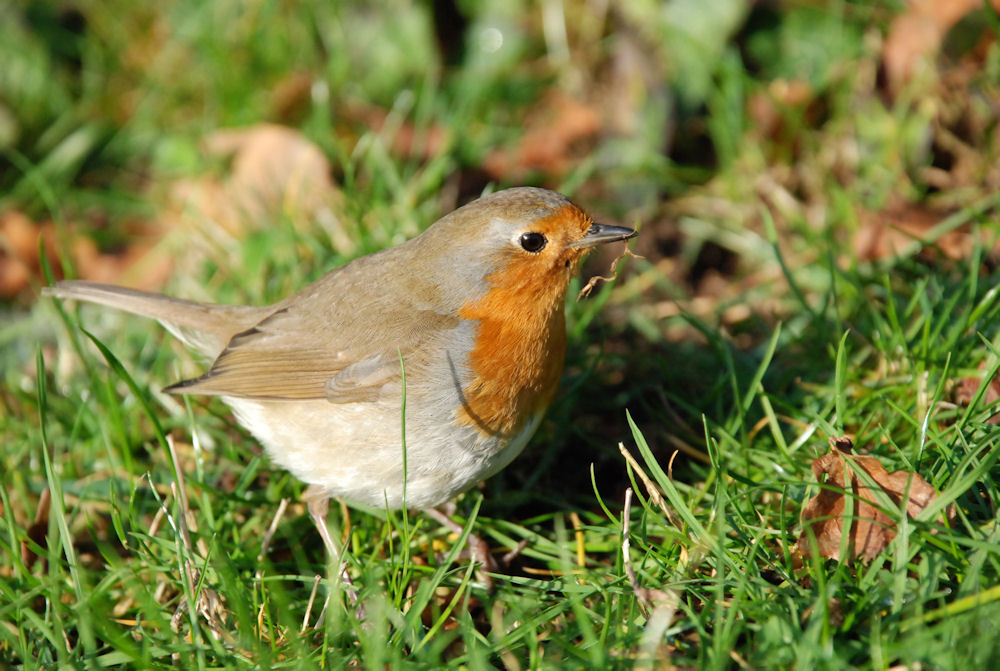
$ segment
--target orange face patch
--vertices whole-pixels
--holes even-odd
[[[575,206],[567,205],[548,218],[538,221],[524,230],[545,234],[547,241],[545,248],[534,254],[517,249],[513,244],[500,268],[486,279],[490,288],[482,299],[461,308],[459,317],[479,321],[478,333],[468,361],[475,380],[463,390],[463,407],[459,414],[459,422],[473,425],[490,434],[507,434],[519,430],[529,418],[546,408],[554,395],[563,365],[566,345],[564,297],[576,263],[584,251],[567,246],[583,237],[592,223],[590,218]]]

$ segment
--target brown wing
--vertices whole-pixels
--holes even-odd
[[[166,391],[176,393],[293,400],[324,399],[339,403],[375,399],[386,384],[399,384],[401,354],[404,361],[436,333],[457,326],[457,318],[426,310],[393,310],[391,315],[360,312],[349,321],[342,314],[340,320],[315,312],[308,299],[292,306],[280,309],[255,327],[236,335],[204,376],[168,387]],[[350,332],[352,342],[346,342],[345,332]]]

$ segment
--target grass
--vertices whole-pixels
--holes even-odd
[[[978,15],[981,42],[935,64],[937,78],[963,76],[964,91],[918,79],[893,98],[879,81],[880,38],[903,8],[891,3],[711,7],[678,2],[669,13],[638,2],[604,18],[560,3],[516,3],[466,14],[467,31],[438,30],[425,6],[387,0],[371,9],[360,3],[182,3],[139,10],[123,4],[17,7],[1,22],[0,127],[0,213],[19,212],[51,230],[45,259],[68,276],[95,271],[78,246],[88,240],[107,262],[123,256],[153,230],[152,252],[172,259],[166,292],[199,299],[255,303],[276,300],[349,259],[404,240],[486,185],[535,183],[565,190],[609,221],[640,226],[639,258],[626,259],[620,277],[583,301],[568,300],[570,351],[560,394],[527,451],[507,469],[457,502],[456,518],[502,553],[522,546],[489,594],[480,588],[455,536],[419,514],[332,510],[366,621],[330,566],[299,498],[304,486],[271,464],[219,402],[163,395],[160,388],[204,369],[154,324],[92,307],[69,310],[24,291],[7,299],[0,317],[0,668],[441,668],[988,668],[1000,651],[1000,537],[997,524],[1000,440],[990,382],[1000,365],[994,122],[996,48],[989,16]],[[233,166],[200,148],[206,133],[265,120],[297,128],[322,150],[337,188],[335,225],[282,209],[258,225],[223,231],[202,211],[180,212],[173,188],[226,176]],[[882,500],[899,534],[874,561],[805,558],[796,548],[802,506],[819,490],[810,465],[842,433],[889,469],[920,473],[940,492],[932,508],[914,518]],[[546,128],[544,117],[561,114],[544,96],[556,89],[629,121],[570,142],[538,164],[490,168],[497,147],[515,152],[528,127],[556,135],[574,119]],[[880,222],[901,219],[903,231],[883,253],[858,241]],[[806,82],[805,98],[785,95],[777,82]],[[946,526],[937,513],[952,503],[958,515]],[[606,270],[605,258],[586,266],[583,278]],[[930,212],[933,226],[906,228]]]

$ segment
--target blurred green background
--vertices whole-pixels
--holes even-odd
[[[978,1],[669,0],[299,1],[5,1],[0,7],[0,500],[0,666],[241,667],[256,659],[263,666],[646,668],[983,668],[995,655],[1000,548],[995,530],[999,444],[993,421],[998,334],[1000,65],[997,10]],[[347,531],[355,573],[379,626],[365,629],[338,600],[320,629],[297,626],[324,556],[300,509],[279,525],[270,557],[256,558],[277,502],[298,495],[301,483],[273,469],[219,403],[179,402],[157,390],[203,367],[148,323],[87,309],[79,320],[124,363],[116,370],[82,338],[77,321],[37,298],[46,273],[125,284],[200,300],[263,303],[284,297],[338,264],[407,239],[483,191],[526,184],[561,190],[602,221],[641,229],[616,279],[585,300],[568,302],[570,353],[559,397],[525,455],[458,505],[498,552],[529,542],[494,594],[464,592],[467,564],[441,561],[452,539],[425,523],[361,515]],[[921,474],[959,508],[959,522],[947,532],[897,511],[901,540],[873,564],[803,559],[796,549],[801,507],[817,488],[809,465],[840,432],[892,469]],[[185,550],[166,525],[149,528],[172,481],[170,461],[156,440],[160,423],[179,446],[203,543],[196,553],[206,587],[223,595],[227,617],[183,616]],[[682,522],[661,513],[616,449],[644,434],[651,447],[643,462],[660,480]],[[621,553],[623,492],[637,486],[633,552],[644,594],[626,577]],[[607,273],[612,256],[594,254],[580,279]],[[44,491],[65,492],[48,514]]]

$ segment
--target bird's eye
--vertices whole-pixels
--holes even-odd
[[[521,235],[519,241],[520,244],[523,249],[531,253],[538,253],[545,247],[547,240],[543,234],[535,232],[529,232]]]

